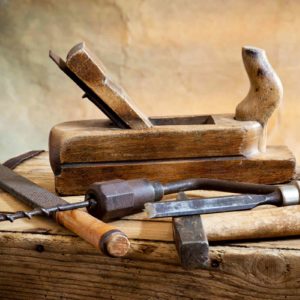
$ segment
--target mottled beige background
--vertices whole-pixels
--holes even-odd
[[[47,148],[48,131],[56,123],[68,120],[95,118],[101,116],[96,108],[87,101],[81,99],[82,91],[61,72],[48,57],[48,50],[52,49],[64,57],[69,49],[77,42],[84,41],[101,58],[116,80],[121,83],[142,110],[149,115],[182,114],[199,114],[233,112],[237,103],[245,96],[248,90],[248,80],[242,64],[241,55],[241,46],[246,44],[254,45],[266,49],[269,59],[281,78],[284,86],[284,104],[276,121],[277,126],[273,126],[270,140],[271,144],[286,143],[300,157],[299,101],[300,83],[300,1],[274,0],[264,1],[260,0],[252,1],[161,0],[153,1],[131,0],[127,1],[92,0],[88,1],[80,0],[0,0],[0,108],[1,112],[0,127],[0,161],[30,149]]]

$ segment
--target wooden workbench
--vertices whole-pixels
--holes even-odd
[[[101,255],[88,244],[49,219],[37,217],[30,221],[23,219],[18,220],[13,223],[5,222],[0,223],[0,299],[174,299],[272,299],[300,299],[300,240],[291,239],[231,243],[211,246],[210,255],[212,260],[208,270],[185,271],[179,264],[172,236],[170,220],[151,221],[143,219],[145,214],[141,213],[126,219],[115,222],[129,237],[131,242],[131,249],[127,257],[122,259],[114,259]],[[48,161],[48,154],[44,153],[21,164],[14,170],[53,192],[53,176]],[[0,211],[14,211],[27,208],[6,193],[0,192]],[[67,197],[68,201],[78,201],[83,197]]]

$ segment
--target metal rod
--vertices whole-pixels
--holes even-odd
[[[167,183],[163,185],[164,194],[166,195],[168,194],[177,193],[181,191],[198,190],[211,190],[218,191],[239,193],[256,194],[268,194],[274,192],[278,187],[270,185],[256,184],[237,182],[233,182],[226,180],[213,179],[201,178],[195,178]]]
[[[0,213],[0,222],[4,221],[8,221],[12,222],[16,220],[17,219],[26,218],[30,219],[34,216],[44,215],[49,216],[50,216],[59,211],[64,211],[82,208],[87,207],[89,207],[97,204],[95,200],[91,199],[92,200],[89,200],[73,203],[46,208],[37,208],[33,210],[29,211],[20,211],[13,213]]]

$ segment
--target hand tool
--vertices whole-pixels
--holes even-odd
[[[151,202],[155,202],[161,200],[166,195],[185,191],[196,190],[211,190],[236,193],[247,193],[247,195],[238,195],[209,199],[202,199],[184,200],[187,204],[183,207],[188,207],[190,201],[194,201],[201,206],[201,203],[209,203],[204,208],[206,212],[230,210],[239,210],[244,208],[249,209],[261,204],[288,205],[297,204],[299,199],[298,186],[298,182],[294,181],[292,185],[282,185],[278,186],[235,182],[223,180],[199,178],[172,182],[163,184],[159,182],[145,179],[125,180],[115,180],[95,183],[90,186],[86,192],[85,201],[76,203],[59,205],[47,208],[47,210],[36,209],[30,212],[18,212],[14,214],[3,214],[0,218],[0,220],[11,220],[43,214],[50,214],[59,210],[63,211],[83,207],[87,207],[88,212],[95,217],[104,221],[111,221],[143,210],[145,203],[152,209]],[[170,204],[180,207],[182,201],[170,201],[166,202],[153,203],[153,205],[160,205],[164,206]],[[235,206],[231,205],[234,203],[238,204]],[[196,214],[201,213],[198,210]]]
[[[219,114],[183,116],[148,117],[138,109],[124,91],[108,74],[103,64],[82,42],[70,48],[65,61],[51,51],[49,55],[62,71],[67,75],[84,91],[84,95],[103,111],[110,120],[103,119],[70,121],[55,125],[51,130],[49,140],[49,151],[51,167],[55,176],[55,184],[56,192],[61,195],[83,195],[90,184],[101,180],[146,178],[159,181],[174,180],[196,177],[205,177],[225,179],[236,181],[276,184],[291,181],[295,173],[295,161],[292,153],[284,146],[269,147],[263,155],[259,152],[265,150],[266,124],[272,113],[279,103],[282,95],[282,86],[275,72],[272,68],[263,49],[247,46],[242,48],[242,57],[250,82],[250,91],[247,96],[237,108],[235,114]]]
[[[118,179],[109,181],[97,182],[89,186],[86,192],[85,201],[77,203],[67,204],[47,208],[47,213],[55,212],[59,210],[71,210],[75,208],[86,207],[89,213],[99,219],[106,221],[110,221],[116,219],[138,212],[142,211],[146,202],[152,202],[161,200],[166,195],[176,193],[182,191],[197,190],[202,189],[238,193],[247,193],[268,194],[275,191],[276,187],[268,185],[264,185],[243,183],[238,183],[224,180],[208,179],[190,179],[162,184],[162,183],[145,179],[123,180]],[[13,220],[19,218],[29,217],[45,213],[41,209],[36,209],[30,212],[18,212],[15,214],[2,215],[2,220]]]
[[[86,212],[80,210],[64,211],[66,209],[83,207],[82,204],[70,204],[61,198],[51,193],[12,171],[8,168],[0,164],[0,188],[32,207],[37,208],[31,213],[22,212],[14,214],[1,214],[0,218],[11,221],[22,216],[30,218],[34,215],[43,214],[48,216],[56,211],[55,218],[57,222],[74,232],[94,246],[105,254],[116,257],[124,256],[127,252],[129,248],[129,242],[125,234],[113,226],[104,223],[94,218]],[[85,206],[90,204],[84,203]]]
[[[93,184],[87,189],[86,196],[86,200],[93,199],[97,201],[98,205],[89,206],[88,210],[92,215],[105,221],[108,221],[120,218],[127,215],[142,211],[146,202],[153,202],[161,200],[165,194],[166,195],[176,193],[182,191],[197,190],[202,189],[238,193],[268,194],[274,192],[278,189],[274,186],[256,184],[240,183],[224,180],[210,179],[190,179],[162,184],[162,183],[145,179],[125,180],[116,180]],[[176,203],[181,203],[180,201],[176,201]]]
[[[269,204],[279,206],[295,205],[300,203],[300,198],[299,193],[300,189],[297,180],[291,183],[293,184],[274,186],[272,192],[268,194],[255,194],[237,195],[221,197],[217,197],[202,199],[194,199],[182,201],[172,201],[156,203],[145,203],[145,209],[149,218],[154,218],[176,216],[180,216],[215,213],[221,212],[247,210],[251,209],[260,205]]]
[[[201,215],[194,215],[190,216],[176,217],[172,219],[173,227],[173,235],[176,246],[177,252],[180,258],[181,264],[184,268],[189,269],[203,268],[208,266],[209,256],[208,258],[209,250],[209,246],[208,242],[203,226],[202,222]],[[188,200],[184,192],[180,192],[177,196],[177,200]]]

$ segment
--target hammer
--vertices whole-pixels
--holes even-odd
[[[176,217],[172,218],[173,228],[173,235],[176,246],[177,252],[182,266],[187,269],[191,269],[204,268],[208,266],[209,256],[209,246],[207,237],[204,230],[201,215],[195,215],[191,216]],[[184,192],[180,192],[177,196],[177,200],[181,201],[183,200],[187,200],[186,194]]]

